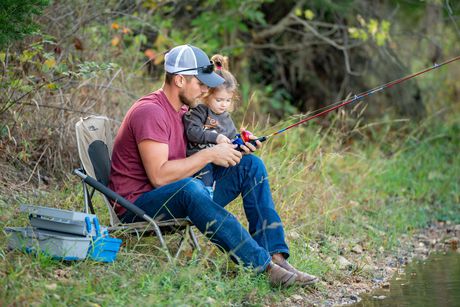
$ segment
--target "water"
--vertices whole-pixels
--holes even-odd
[[[396,274],[390,282],[390,289],[379,289],[368,295],[364,296],[362,301],[352,306],[361,307],[402,306],[440,306],[445,307],[460,306],[460,253],[451,252],[446,254],[432,254],[427,260],[415,262],[406,267],[405,274]]]

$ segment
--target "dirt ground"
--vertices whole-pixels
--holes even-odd
[[[381,250],[365,250],[358,243],[347,253],[339,257],[337,264],[344,273],[344,277],[339,280],[322,280],[315,289],[301,289],[278,305],[280,306],[335,306],[352,304],[361,301],[360,295],[368,293],[377,288],[386,288],[390,286],[389,280],[398,272],[403,272],[406,265],[416,259],[425,260],[431,253],[452,250],[460,253],[459,241],[460,235],[460,224],[456,225],[449,222],[437,222],[429,227],[421,230],[412,236],[405,235],[400,238],[401,245],[396,251],[388,252]]]

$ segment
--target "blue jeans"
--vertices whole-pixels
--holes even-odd
[[[209,163],[202,169],[193,176],[196,177],[200,179],[204,184],[204,185],[208,187],[212,187],[214,183],[214,168],[218,167],[216,166],[211,163]]]
[[[157,219],[168,219],[188,217],[198,229],[220,248],[226,251],[236,261],[260,271],[265,270],[273,254],[281,253],[287,258],[289,254],[289,250],[284,238],[284,230],[279,216],[275,209],[268,180],[268,175],[262,160],[253,155],[245,155],[237,165],[229,168],[219,167],[214,167],[214,177],[216,184],[213,199],[211,198],[202,181],[198,179],[190,177],[183,179],[142,194],[134,203],[141,208],[149,215]],[[244,210],[249,223],[249,232],[244,228],[234,215],[223,208],[240,194],[242,195]],[[120,218],[125,222],[132,222],[142,220],[129,211]]]

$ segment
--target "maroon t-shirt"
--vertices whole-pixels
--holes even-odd
[[[161,89],[139,99],[128,111],[120,127],[114,142],[109,187],[116,192],[130,201],[133,202],[142,194],[153,189],[142,163],[140,154],[138,148],[138,144],[144,140],[151,140],[169,145],[169,149],[168,160],[182,159],[186,157],[186,138],[182,118],[188,107],[184,106],[177,112],[172,106]],[[127,210],[119,205],[115,205],[115,210],[118,215],[122,215]]]

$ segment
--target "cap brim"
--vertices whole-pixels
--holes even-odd
[[[212,88],[216,87],[222,84],[225,80],[217,74],[213,72],[213,73],[210,74],[200,73],[197,75],[196,76],[199,80],[209,87]]]

